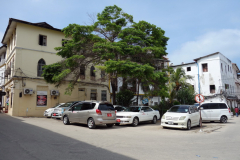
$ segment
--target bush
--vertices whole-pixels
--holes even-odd
[[[136,100],[132,98],[134,98],[134,93],[131,91],[127,90],[123,90],[116,94],[116,104],[128,107],[133,101],[134,101]]]

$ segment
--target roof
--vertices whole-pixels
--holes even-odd
[[[12,31],[14,27],[15,30],[15,27],[16,23],[22,23],[35,26],[44,28],[53,30],[58,31],[62,32],[61,31],[61,29],[58,29],[53,27],[47,23],[45,22],[33,23],[17,19],[11,18],[9,18],[9,22],[6,30],[3,37],[2,42],[4,44],[6,44],[6,42],[4,42],[5,39],[8,33],[8,32],[11,28]]]
[[[240,72],[240,71],[236,63],[233,63],[233,66],[234,64],[238,72]]]
[[[4,54],[7,48],[7,47],[8,46],[4,45],[0,47],[0,53],[1,55],[4,51]]]
[[[176,65],[169,66],[171,67],[184,66],[184,65],[195,64],[195,62],[189,62],[191,63],[187,63]]]
[[[209,54],[205,56],[194,59],[194,61],[197,61],[203,58],[209,57],[217,54],[221,54],[223,56],[230,62],[231,62],[229,59],[219,52],[214,52],[216,53]]]

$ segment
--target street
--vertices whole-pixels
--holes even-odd
[[[163,159],[169,160],[173,159],[177,160],[196,159],[210,159],[233,160],[240,160],[239,148],[240,144],[240,117],[235,117],[225,124],[219,123],[204,123],[201,132],[199,127],[193,127],[190,131],[186,130],[172,129],[164,129],[159,125],[160,121],[156,124],[152,124],[147,122],[135,127],[129,125],[125,126],[114,126],[112,129],[105,126],[100,126],[95,129],[90,129],[85,125],[79,124],[63,125],[62,121],[50,118],[16,117],[11,117],[5,114],[0,114],[0,160],[11,160],[16,159],[20,160],[33,159],[39,159],[43,160],[48,159],[74,159],[98,159],[139,159],[146,160]]]

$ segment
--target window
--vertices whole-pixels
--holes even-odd
[[[42,59],[41,58],[38,62],[38,67],[37,76],[41,77],[43,73],[43,66],[46,65],[45,61]]]
[[[227,74],[227,69],[225,64],[225,71]]]
[[[85,88],[79,88],[78,91],[85,91]]]
[[[39,35],[39,45],[43,46],[47,46],[47,36],[41,35]]]
[[[215,93],[215,85],[210,85],[210,93]]]
[[[224,103],[219,103],[219,108],[222,109],[227,109],[227,105]]]
[[[202,64],[203,73],[204,72],[208,72],[208,68],[207,63],[206,64]]]
[[[93,88],[91,91],[90,100],[97,100],[97,90],[93,90]]]
[[[73,111],[80,111],[82,107],[82,104],[78,104],[73,107]]]
[[[152,109],[148,107],[142,107],[141,111],[142,109],[144,112],[148,112],[152,111]]]
[[[223,72],[223,64],[221,62],[221,69]]]
[[[81,109],[82,110],[89,110],[94,108],[94,106],[90,103],[83,103],[83,105]]]
[[[102,70],[101,73],[101,81],[104,82],[105,82],[105,78],[106,74],[105,76],[105,71]]]
[[[191,71],[191,67],[187,67],[187,71]]]
[[[107,101],[107,91],[106,90],[102,90],[101,93],[101,100],[103,101]]]
[[[209,107],[208,102],[207,104],[203,104],[199,107],[203,107],[203,109],[209,109]]]
[[[94,77],[95,77],[95,73],[94,70],[95,72],[95,67],[93,65],[90,70],[90,75]]]
[[[229,64],[228,66],[228,73],[229,71]]]
[[[103,110],[115,110],[112,104],[100,104],[98,108],[98,109],[102,111]]]
[[[230,71],[232,74],[232,70],[230,66]]]
[[[229,89],[229,84],[225,84],[225,89]]]
[[[85,79],[85,65],[81,65],[80,68],[80,79]]]

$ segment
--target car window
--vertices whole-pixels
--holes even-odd
[[[193,107],[189,107],[191,113],[195,113],[195,111]]]
[[[122,111],[126,108],[122,107],[115,107],[115,110],[120,111]]]
[[[209,103],[209,109],[219,109],[218,104],[220,103]]]
[[[141,111],[142,110],[144,110],[144,112],[148,112],[153,110],[152,109],[148,107],[142,107]]]
[[[168,111],[168,112],[172,112],[183,113],[187,113],[189,110],[189,106],[175,106],[171,107]]]
[[[73,111],[80,111],[82,107],[82,104],[78,104],[74,106],[73,107]]]
[[[226,104],[224,103],[219,103],[219,109],[227,109],[228,108]]]
[[[112,104],[100,104],[98,108],[100,110],[115,110]]]
[[[68,107],[74,103],[75,102],[68,102],[64,104],[60,107]]]
[[[141,109],[141,107],[128,107],[123,111],[126,112],[139,112]]]
[[[192,107],[194,108],[195,112],[198,112],[198,110],[197,106]]]
[[[91,103],[83,103],[81,110],[89,110],[94,108]]]
[[[203,104],[199,107],[203,107],[203,109],[209,109],[209,107],[208,102],[207,104]]]

